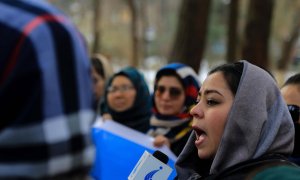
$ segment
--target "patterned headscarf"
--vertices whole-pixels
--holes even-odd
[[[151,102],[150,93],[147,85],[143,75],[136,69],[132,67],[128,67],[123,69],[119,72],[112,76],[112,77],[107,84],[105,93],[105,97],[104,104],[105,104],[107,109],[105,111],[112,115],[113,120],[132,128],[142,132],[146,132],[149,128],[149,121],[151,114]],[[136,98],[135,98],[133,106],[127,110],[122,112],[117,112],[112,109],[108,106],[107,99],[108,92],[107,91],[108,87],[111,86],[112,82],[115,77],[119,76],[122,75],[128,77],[134,86],[135,89],[137,93],[136,94]]]
[[[181,124],[191,119],[191,115],[189,113],[190,110],[194,104],[197,97],[198,92],[200,88],[200,84],[198,80],[197,79],[197,75],[192,68],[186,65],[179,63],[171,63],[161,68],[157,73],[155,79],[155,84],[156,86],[158,82],[161,77],[165,76],[166,72],[174,71],[174,76],[175,76],[179,77],[184,87],[185,93],[185,101],[184,105],[185,107],[183,111],[179,114],[173,116],[167,115],[163,115],[159,113],[156,107],[154,99],[154,95],[152,96],[153,108],[153,114],[155,115],[156,119],[151,122],[151,125],[161,124],[159,125],[165,124],[165,126],[176,126],[173,124]]]

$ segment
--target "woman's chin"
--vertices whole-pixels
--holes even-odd
[[[209,153],[204,151],[205,150],[199,150],[198,148],[198,157],[201,159],[209,159],[213,156]]]

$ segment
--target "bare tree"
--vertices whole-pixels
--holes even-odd
[[[101,32],[100,28],[101,16],[101,5],[102,1],[100,0],[93,0],[93,10],[94,14],[93,25],[94,37],[93,42],[92,53],[98,53],[100,52],[100,48]]]
[[[231,0],[229,9],[228,26],[228,34],[227,48],[226,61],[229,62],[235,62],[237,57],[237,52],[238,38],[237,27],[238,23],[239,5],[239,1],[241,0]]]
[[[272,13],[274,4],[274,0],[251,0],[249,2],[248,17],[245,29],[244,39],[244,43],[242,53],[243,58],[263,68],[268,69],[269,67],[269,63],[268,46],[271,28]]]
[[[148,6],[147,0],[144,0],[140,1],[140,19],[141,29],[139,41],[139,50],[140,48],[139,54],[141,59],[145,59],[148,55],[147,47],[147,43],[146,34],[145,34],[149,25],[147,14],[147,4]]]
[[[296,43],[299,37],[300,25],[300,13],[297,13],[296,18],[296,20],[293,29],[292,27],[292,31],[290,34],[289,38],[285,41],[283,43],[282,54],[278,62],[277,66],[278,70],[282,71],[286,71],[288,67],[288,66],[292,61],[292,60],[294,53]]]
[[[175,41],[172,50],[170,54],[170,61],[182,62],[191,66],[198,73],[200,66],[204,51],[206,43],[207,32],[208,28],[209,16],[211,1],[209,0],[183,0],[182,2],[177,30],[177,33],[175,37]]]
[[[129,61],[129,64],[135,67],[139,66],[138,65],[139,53],[139,40],[138,27],[139,29],[138,22],[138,11],[137,6],[135,2],[135,0],[128,0],[128,4],[130,9],[131,15],[131,28],[132,46],[132,57]]]

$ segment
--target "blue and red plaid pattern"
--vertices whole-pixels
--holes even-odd
[[[90,68],[87,51],[80,34],[64,14],[43,1],[37,0],[0,0],[0,7],[0,97],[0,179],[7,178],[37,178],[52,177],[57,175],[88,168],[92,164],[94,157],[94,148],[91,141],[90,134],[91,124],[94,118],[94,113],[92,105],[92,89],[90,75]]]

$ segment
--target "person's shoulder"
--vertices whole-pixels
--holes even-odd
[[[271,170],[271,172],[273,168],[282,167],[278,169],[280,169],[284,167],[288,167],[287,169],[293,168],[292,169],[296,168],[295,170],[299,169],[299,171],[300,171],[299,167],[295,164],[289,161],[286,156],[278,154],[270,154],[257,158],[242,162],[230,167],[215,175],[216,179],[220,178],[223,179],[252,179],[262,173],[265,175],[270,172],[263,173],[267,170]]]
[[[12,12],[16,13],[15,14],[15,16],[19,16],[19,17],[22,21],[23,20],[27,18],[31,18],[28,16],[34,17],[49,14],[58,14],[62,15],[64,13],[58,9],[58,8],[51,4],[46,1],[35,0],[17,1],[3,0],[1,1],[0,2],[0,7],[6,9],[6,11],[1,11],[1,14],[6,14]],[[22,16],[19,15],[24,15]]]
[[[253,169],[252,167],[250,172],[249,170],[247,175],[246,173],[247,180],[248,179],[278,179],[299,179],[300,175],[300,170],[299,166],[292,162],[288,160],[286,156],[278,154],[270,154],[257,159],[252,162]]]
[[[281,165],[279,166],[275,166],[267,168],[262,171],[258,172],[253,178],[253,180],[268,179],[272,179],[272,180],[276,179],[280,180],[285,179],[293,180],[294,179],[300,179],[300,170],[299,166]]]

